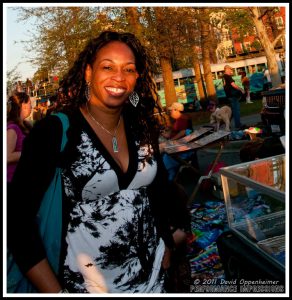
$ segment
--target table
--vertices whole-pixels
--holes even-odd
[[[188,136],[182,138],[178,140],[168,141],[164,142],[163,148],[164,152],[165,152],[169,154],[175,154],[183,152],[197,149],[219,140],[229,135],[230,133],[229,131],[221,130],[212,133],[192,142],[186,142],[186,139]],[[213,129],[209,128],[202,128],[201,132],[200,130],[200,136],[197,132],[197,138],[205,133],[209,133]]]
[[[167,141],[160,143],[160,150],[170,155],[179,162],[180,162],[181,166],[178,171],[176,177],[181,172],[183,168],[187,167],[193,169],[197,173],[201,175],[198,169],[195,168],[192,164],[192,162],[181,158],[179,154],[189,151],[195,151],[198,149],[214,143],[220,141],[220,147],[217,153],[215,158],[212,163],[211,168],[208,174],[200,176],[198,182],[189,198],[188,205],[191,205],[200,186],[204,179],[209,179],[212,175],[213,171],[221,155],[224,145],[222,140],[226,137],[230,135],[230,131],[220,130],[213,132],[213,128],[207,127],[201,127],[193,132],[193,133],[180,139],[171,141]],[[199,139],[197,138],[202,137]]]
[[[168,140],[161,142],[159,146],[161,151],[161,152],[165,152],[169,154],[181,152],[189,150],[188,144],[198,138],[206,134],[207,133],[209,133],[214,129],[210,127],[200,127],[200,128],[193,131],[192,133],[181,138],[176,140]]]

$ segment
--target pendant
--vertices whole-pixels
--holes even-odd
[[[112,144],[113,150],[116,154],[118,151],[118,147],[117,138],[114,136],[112,139]]]

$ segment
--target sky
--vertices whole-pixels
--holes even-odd
[[[17,22],[17,12],[12,10],[11,8],[6,7],[3,12],[5,18],[6,13],[6,20],[3,20],[3,27],[4,39],[3,43],[4,57],[3,65],[6,69],[8,71],[12,70],[17,65],[17,71],[21,76],[21,80],[24,81],[28,78],[32,78],[34,73],[35,73],[37,68],[26,62],[27,58],[27,54],[24,50],[24,45],[17,41],[30,39],[26,33],[27,29],[32,30],[32,25],[28,22]]]

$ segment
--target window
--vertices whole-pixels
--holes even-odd
[[[226,47],[226,55],[229,56],[233,55],[233,48],[232,47],[228,47],[227,49]]]
[[[251,46],[250,42],[246,42],[245,41],[244,46],[247,51],[251,51]]]
[[[193,81],[192,77],[187,77],[179,79],[180,85],[180,86],[183,85],[188,84],[192,84],[193,82]]]
[[[275,21],[277,26],[277,29],[283,29],[284,27],[284,25],[282,17],[275,17]]]
[[[218,77],[218,79],[221,79],[223,77],[224,73],[224,71],[219,71],[218,73],[217,71]]]
[[[256,66],[254,65],[249,65],[248,68],[248,73],[252,74],[256,72]]]
[[[261,63],[263,64],[258,64],[257,67],[258,72],[262,72],[266,67],[265,63]]]
[[[163,81],[161,82],[156,83],[157,87],[157,90],[160,91],[164,89],[164,85]]]
[[[239,68],[237,68],[237,71],[238,75],[241,75],[242,72],[245,72],[245,68],[243,67]]]

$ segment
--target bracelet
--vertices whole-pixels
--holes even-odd
[[[62,289],[57,293],[69,293],[69,291],[65,288],[66,289]]]

